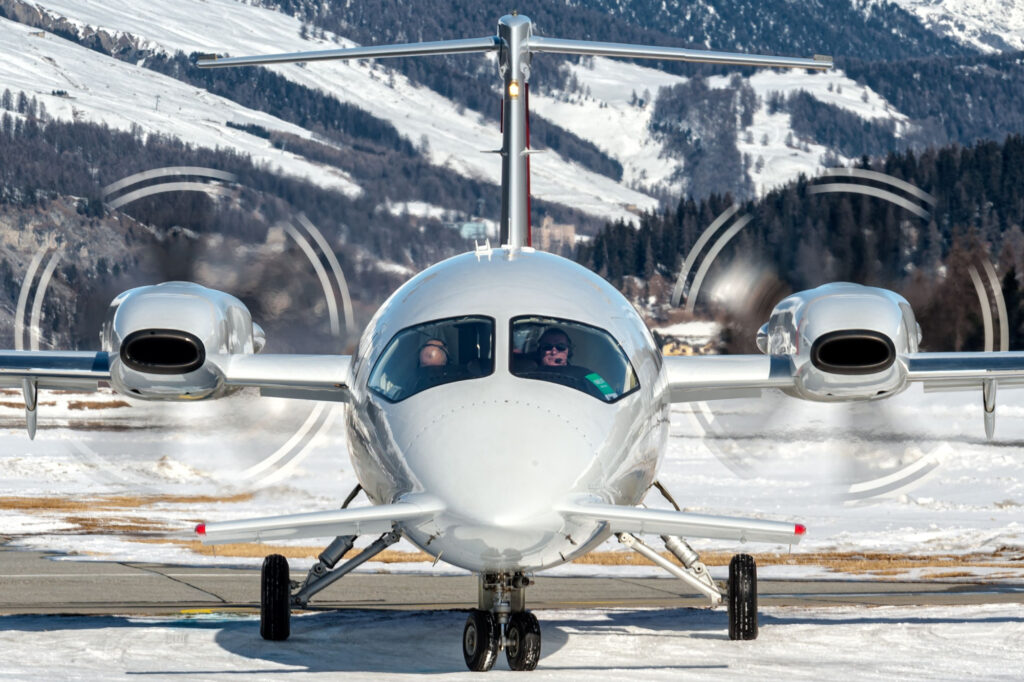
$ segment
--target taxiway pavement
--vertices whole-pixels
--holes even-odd
[[[0,547],[0,614],[161,614],[215,611],[259,611],[259,569],[98,561],[59,561],[50,553]],[[993,603],[1024,603],[1024,584],[971,582],[830,580],[763,580],[759,580],[760,605],[790,606],[963,605]],[[320,593],[311,604],[309,609],[466,609],[475,606],[477,587],[475,577],[382,572],[351,574]],[[659,607],[665,608],[700,607],[707,601],[688,593],[685,585],[670,577],[549,577],[541,575],[528,590],[528,604],[531,609],[616,608]],[[292,579],[305,577],[297,572]]]

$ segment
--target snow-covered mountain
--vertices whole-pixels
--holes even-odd
[[[100,121],[121,129],[139,125],[145,131],[175,135],[194,144],[232,147],[286,173],[357,195],[359,184],[337,170],[273,147],[268,140],[226,125],[227,121],[313,138],[313,133],[269,114],[199,90],[180,81],[79,46],[53,33],[39,33],[25,24],[3,19],[0,23],[0,86],[36,96],[55,117]],[[657,196],[684,192],[685,162],[668,156],[648,126],[660,87],[687,81],[684,77],[614,60],[596,59],[566,66],[579,83],[581,92],[541,91],[531,99],[534,111],[590,142],[624,167],[619,182],[549,150],[533,160],[532,191],[536,197],[605,218],[631,218],[634,211],[655,208]],[[84,35],[104,33],[109,41],[131,44],[141,53],[210,52],[238,54],[302,50],[354,44],[343,35],[308,32],[299,18],[236,0],[179,0],[140,12],[131,0],[36,0],[29,8]],[[494,156],[480,152],[497,147],[500,135],[490,120],[412,81],[383,61],[270,67],[285,78],[357,106],[386,121],[422,149],[431,163],[451,169],[464,177],[498,183],[500,170]],[[794,140],[787,113],[768,113],[763,96],[774,90],[784,94],[805,88],[815,97],[867,118],[903,119],[879,95],[853,83],[840,72],[822,75],[762,73],[750,82],[762,98],[752,124],[739,130],[741,152],[751,155],[750,175],[758,192],[820,169],[828,148]],[[638,107],[635,93],[649,94]]]
[[[924,25],[938,33],[985,52],[1024,51],[1024,4],[1018,0],[891,0],[919,18]]]

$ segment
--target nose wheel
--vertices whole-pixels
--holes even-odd
[[[474,608],[468,615],[463,634],[463,652],[465,661],[468,668],[473,671],[482,672],[490,670],[496,660],[500,645],[500,627],[493,613]]]
[[[541,635],[539,623],[535,615],[528,611],[511,614],[506,629],[506,645],[505,652],[510,669],[516,671],[525,671],[534,670],[538,664],[540,655]]]

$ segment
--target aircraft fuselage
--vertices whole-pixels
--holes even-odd
[[[412,493],[427,493],[442,501],[445,511],[426,524],[402,527],[408,540],[448,563],[474,571],[540,570],[585,553],[607,537],[602,524],[569,522],[555,510],[558,502],[581,495],[614,504],[636,505],[653,481],[667,440],[669,411],[661,355],[649,331],[630,303],[605,280],[567,259],[530,249],[498,249],[454,257],[427,269],[397,290],[383,305],[362,336],[352,366],[352,400],[347,419],[348,446],[357,477],[374,504],[392,503]],[[442,337],[451,354],[469,358],[470,373],[424,389],[398,387],[405,375],[421,372],[400,346],[421,350],[430,335]],[[523,351],[554,327],[567,333],[577,357],[569,367],[548,367]],[[614,345],[629,362],[623,370]]]

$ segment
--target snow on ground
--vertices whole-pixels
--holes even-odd
[[[918,17],[925,26],[938,33],[949,36],[961,42],[986,52],[997,52],[1007,50],[1024,50],[1024,5],[1018,0],[892,0],[899,6]]]
[[[996,440],[984,440],[981,399],[972,393],[924,394],[911,392],[870,406],[811,405],[775,395],[764,401],[726,401],[674,408],[669,448],[659,478],[688,510],[799,521],[809,525],[808,536],[792,553],[835,551],[916,555],[1019,554],[1024,544],[1024,402],[1020,391],[1001,391]],[[287,443],[310,422],[313,406],[304,402],[263,400],[245,394],[210,404],[97,407],[86,414],[70,406],[81,395],[48,393],[41,396],[40,433],[31,443],[23,434],[17,396],[0,395],[0,527],[16,546],[76,552],[63,560],[105,559],[203,564],[258,564],[259,558],[200,557],[179,546],[136,543],[132,534],[96,534],[58,510],[18,509],[6,502],[13,496],[79,501],[132,493],[163,497],[147,506],[73,511],[73,516],[182,532],[198,521],[334,508],[355,482],[338,422],[317,428],[309,449],[288,450]],[[562,679],[584,675],[597,679],[757,679],[1017,679],[1024,663],[1024,617],[1018,604],[954,607],[770,607],[761,609],[759,640],[741,643],[726,640],[725,611],[610,609],[538,612],[544,632],[543,659],[530,679]],[[293,618],[293,635],[285,645],[261,641],[254,616],[228,613],[186,614],[175,617],[0,616],[0,648],[24,654],[5,658],[0,680],[40,679],[220,679],[225,674],[265,680],[284,674],[295,681],[344,671],[356,679],[384,679],[415,674],[467,677],[457,644],[465,616],[459,612],[345,611],[306,614]],[[925,478],[852,503],[842,498],[851,485],[893,476],[927,459],[937,464]],[[871,575],[838,575],[813,564],[758,567],[760,578],[880,579]],[[654,567],[570,564],[547,575],[658,575]],[[366,571],[459,573],[455,568],[425,564],[367,564]],[[1022,567],[966,569],[976,579],[1021,582]],[[694,541],[698,550],[741,549],[718,542]],[[209,495],[225,501],[175,502],[175,496]],[[881,578],[936,578],[914,570]],[[955,580],[962,567],[953,560],[944,580]],[[760,545],[742,548],[755,551],[788,549]],[[653,494],[647,501],[658,508],[666,505]],[[101,431],[95,424],[102,420],[117,427]],[[725,578],[724,568],[713,567],[714,578]],[[292,563],[299,572],[310,560]]]
[[[385,59],[380,62],[326,62],[268,67],[295,82],[328,93],[388,121],[415,144],[428,140],[428,157],[435,165],[446,166],[463,175],[496,184],[500,183],[500,164],[497,155],[481,153],[501,146],[498,126],[427,88],[414,85],[401,74],[387,68]],[[294,17],[232,0],[179,0],[161,5],[160,12],[141,12],[133,0],[42,0],[38,6],[89,27],[140,37],[147,45],[161,50],[240,55],[324,49],[355,45],[345,38],[328,35],[326,40],[300,37],[301,22]],[[658,201],[549,152],[531,159],[532,195],[610,219],[635,217],[625,206],[652,209]]]
[[[1001,391],[995,440],[984,439],[981,399],[972,392],[928,395],[915,388],[895,398],[862,406],[810,404],[773,393],[761,401],[721,401],[674,407],[669,446],[659,477],[683,506],[695,512],[787,520],[807,524],[808,536],[795,547],[749,546],[748,551],[837,552],[888,552],[919,555],[965,555],[1024,549],[1024,394],[1011,390]],[[25,439],[18,396],[0,400],[0,421],[8,430],[0,436],[0,497],[23,496],[76,499],[109,495],[184,496],[184,501],[96,511],[91,516],[187,539],[195,522],[330,509],[357,483],[346,452],[339,406],[323,412],[309,402],[261,399],[245,394],[209,404],[173,405],[147,404],[82,413],[67,407],[74,396],[59,394],[40,403],[40,431],[35,442]],[[139,544],[132,535],[68,530],[68,518],[90,513],[0,506],[0,528],[19,546],[73,552],[104,559],[236,563],[241,560],[194,555],[180,545]],[[554,570],[559,575],[614,571],[650,574],[651,568],[628,566],[613,569],[572,564]],[[816,567],[766,567],[790,577],[822,574]],[[700,550],[739,550],[713,541],[694,540]],[[1024,566],[995,572],[1009,578],[1024,578]],[[652,491],[646,503],[660,508],[668,505]],[[111,424],[116,430],[99,430],[99,422]],[[621,549],[611,541],[602,550]],[[426,564],[402,569],[429,570]]]
[[[189,617],[84,617],[0,616],[0,648],[20,655],[6,656],[0,680],[49,679],[104,680],[261,679],[318,680],[341,673],[351,680],[404,679],[426,674],[437,680],[520,676],[524,679],[661,680],[785,679],[790,680],[1018,680],[1024,661],[1024,615],[1016,604],[963,607],[763,608],[760,615],[761,633],[757,641],[731,642],[726,637],[726,614],[722,611],[678,610],[567,610],[537,612],[542,628],[542,658],[535,672],[509,673],[503,655],[489,674],[466,673],[460,650],[460,634],[466,616],[460,612],[346,611],[309,614],[292,618],[292,635],[287,642],[265,642],[258,637],[258,616],[230,614],[199,614]]]

